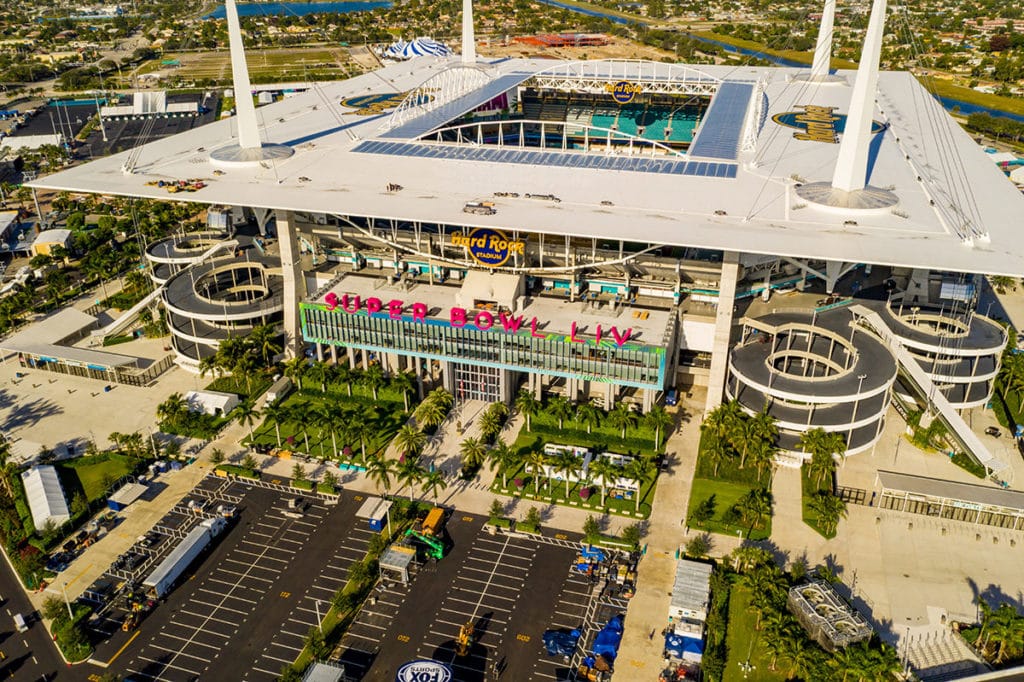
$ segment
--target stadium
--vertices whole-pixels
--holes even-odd
[[[829,70],[831,15],[827,9],[812,68],[672,64],[630,60],[555,62],[539,59],[478,59],[467,1],[461,56],[416,58],[341,82],[313,85],[304,93],[258,109],[246,98],[239,99],[237,116],[36,180],[37,188],[199,202],[247,211],[267,238],[268,250],[246,260],[242,285],[222,252],[201,270],[175,272],[164,295],[174,314],[178,360],[190,368],[216,347],[216,330],[280,319],[290,352],[414,372],[418,380],[438,379],[460,399],[509,400],[522,389],[611,405],[623,400],[644,411],[694,381],[708,386],[708,408],[734,396],[750,412],[767,410],[780,421],[782,449],[798,463],[797,437],[813,425],[844,433],[851,454],[873,447],[892,401],[917,401],[938,414],[964,448],[996,475],[1006,467],[972,432],[959,414],[988,400],[1006,336],[1003,328],[976,310],[982,274],[1024,275],[1024,247],[1015,233],[1024,199],[910,73],[878,71],[886,3],[876,0],[858,72]],[[228,11],[236,92],[250,91],[238,26]],[[256,294],[268,302],[247,317],[225,309],[222,299],[241,307]],[[225,295],[200,297],[195,283],[222,281]],[[171,195],[162,185],[183,180],[200,189]]]

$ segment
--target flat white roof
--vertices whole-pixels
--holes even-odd
[[[774,122],[772,117],[812,105],[847,113],[855,73],[844,71],[845,83],[825,86],[792,81],[799,69],[773,67],[693,66],[714,81],[760,83],[753,96],[735,98],[758,134],[742,141],[733,178],[575,167],[356,152],[356,146],[383,137],[387,113],[344,107],[339,103],[358,97],[402,96],[457,60],[421,58],[336,83],[320,84],[307,92],[260,109],[264,140],[291,145],[295,152],[291,158],[243,167],[225,167],[219,176],[209,154],[235,137],[236,120],[227,119],[36,180],[34,187],[323,213],[334,213],[740,251],[752,253],[1017,276],[1024,275],[1024,244],[1016,230],[1024,211],[1024,198],[988,157],[908,72],[880,73],[874,118],[888,127],[873,138],[870,184],[891,189],[901,201],[894,211],[868,215],[807,206],[794,192],[797,182],[831,181],[840,145],[794,138],[798,130]],[[549,60],[508,59],[478,66],[488,83],[518,81],[516,74],[538,72],[560,64]],[[968,243],[956,235],[950,204],[961,207],[989,237]],[[201,177],[208,185],[198,192],[172,195],[148,182]],[[467,200],[495,201],[495,215],[470,215],[461,211]],[[525,199],[526,193],[557,195],[561,203]],[[652,71],[652,62],[633,62],[636,75]],[[130,154],[136,155],[132,175],[120,170]],[[721,106],[719,116],[737,119],[735,107]],[[522,198],[494,197],[494,192],[518,192]],[[402,185],[402,191],[386,192],[389,183]],[[594,62],[589,72],[598,73],[603,63]],[[709,122],[720,129],[728,122]]]

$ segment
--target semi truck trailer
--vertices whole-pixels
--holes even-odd
[[[225,528],[227,523],[224,517],[215,517],[204,520],[189,533],[142,583],[151,598],[160,599],[167,595],[181,576],[197,558]]]

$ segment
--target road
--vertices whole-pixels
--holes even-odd
[[[44,626],[28,600],[7,561],[0,561],[0,607],[4,611],[0,615],[0,650],[7,656],[0,664],[0,679],[37,680],[54,680],[59,672],[66,669],[67,665],[59,655]],[[29,628],[26,633],[17,633],[12,617],[19,613],[24,615]]]

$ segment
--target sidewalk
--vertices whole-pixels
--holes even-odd
[[[676,553],[686,538],[683,523],[689,499],[700,436],[699,426],[705,400],[705,390],[698,387],[690,390],[674,413],[680,420],[677,430],[668,439],[666,449],[670,471],[660,474],[648,527],[647,550],[638,565],[637,592],[630,601],[626,616],[626,627],[617,660],[615,680],[655,679],[662,667],[664,642],[661,632],[666,627],[677,562]],[[720,538],[714,537],[714,550],[719,550]]]

